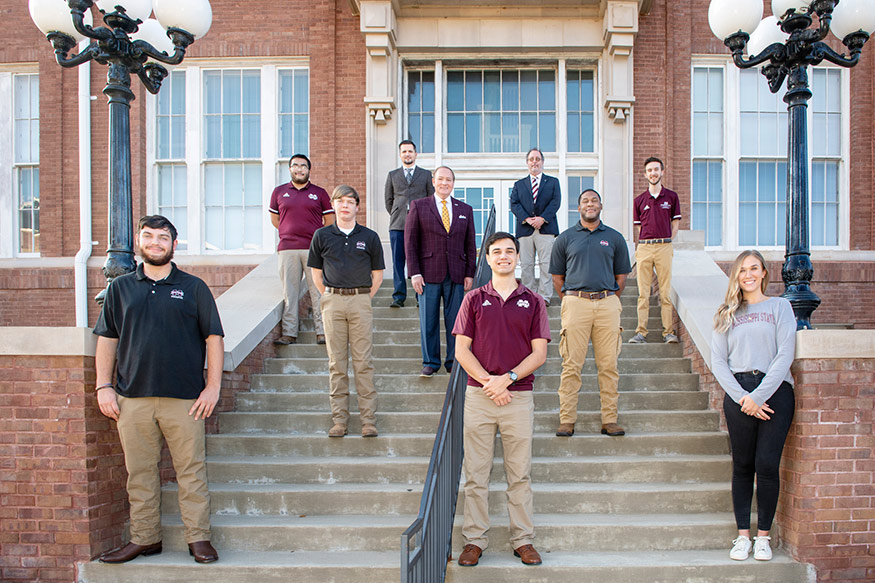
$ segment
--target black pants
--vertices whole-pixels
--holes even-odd
[[[731,487],[733,504],[738,530],[748,530],[750,526],[751,503],[756,476],[757,486],[758,530],[771,531],[780,491],[779,467],[785,441],[794,415],[795,401],[792,385],[784,381],[775,393],[768,399],[767,404],[774,412],[767,421],[743,413],[739,405],[726,394],[724,401],[724,411],[730,438],[733,467]],[[736,377],[742,387],[749,392],[753,391],[762,380],[763,374],[738,373]]]

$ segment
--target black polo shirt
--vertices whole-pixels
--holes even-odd
[[[602,223],[592,232],[579,222],[565,230],[555,241],[552,250],[549,273],[559,275],[565,275],[564,292],[568,290],[594,292],[619,290],[615,275],[628,274],[631,270],[628,249],[624,237],[618,232]]]
[[[197,277],[181,271],[173,263],[171,273],[165,278],[157,282],[147,278],[141,263],[135,272],[117,278],[110,284],[103,307],[93,332],[98,335],[119,340],[117,350],[117,392],[124,397],[167,397],[185,399],[196,399],[205,386],[204,371],[206,352],[205,339],[211,335],[223,336],[223,330],[215,301],[206,283]]]
[[[310,246],[307,266],[322,270],[323,282],[326,287],[347,288],[372,287],[371,271],[385,269],[382,244],[377,233],[357,223],[349,235],[342,232],[336,225],[336,223],[316,230]]]

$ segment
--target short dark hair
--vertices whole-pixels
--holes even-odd
[[[298,158],[305,160],[307,164],[308,169],[312,169],[312,165],[310,160],[306,155],[298,153],[291,156],[289,160],[289,167],[291,167],[293,159]]]
[[[331,201],[337,200],[343,197],[350,197],[354,199],[357,205],[361,204],[359,195],[356,190],[352,187],[348,185],[338,185],[333,191],[330,197]]]
[[[169,231],[173,241],[177,240],[177,230],[169,219],[161,215],[145,215],[140,218],[138,222],[137,233],[139,234],[144,227],[155,229],[165,229]]]
[[[518,239],[513,235],[507,232],[499,231],[491,235],[484,243],[484,248],[488,254],[492,245],[501,240],[508,239],[512,240],[518,254],[520,250],[520,245]]]
[[[400,142],[398,148],[400,149],[404,145],[410,145],[413,147],[414,151],[418,151],[417,150],[416,144],[411,140],[409,139],[405,139]]]
[[[596,194],[598,197],[600,202],[602,201],[601,196],[595,189],[591,188],[588,188],[583,190],[580,194],[578,198],[578,208],[580,205],[580,200],[583,195],[588,192],[592,192]]]
[[[657,162],[659,163],[662,170],[664,170],[665,166],[662,160],[659,158],[651,156],[647,158],[644,162],[643,167],[646,168],[648,164],[652,163],[653,162]]]
[[[527,160],[529,156],[533,151],[537,151],[540,155],[542,159],[543,160],[544,160],[544,156],[540,149],[537,147],[532,147],[526,154],[526,160]]]
[[[450,167],[443,165],[434,169],[433,173],[432,171],[432,177],[436,176],[437,171],[441,169],[446,169],[450,171],[452,176],[453,180],[455,180],[455,177],[454,172]]]

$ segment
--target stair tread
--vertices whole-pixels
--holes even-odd
[[[359,483],[353,482],[326,484],[274,482],[267,484],[211,483],[210,492],[238,492],[245,491],[255,493],[290,492],[336,493],[341,492],[381,492],[389,494],[406,492],[421,491],[422,484],[381,483]],[[578,492],[582,493],[597,492],[608,490],[613,492],[708,491],[729,490],[730,484],[723,482],[698,482],[668,483],[652,482],[630,483],[580,482],[542,482],[532,481],[533,492]],[[493,480],[490,484],[490,491],[504,491],[508,484]],[[174,492],[177,488],[176,483],[167,483],[162,489]]]

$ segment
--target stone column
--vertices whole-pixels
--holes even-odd
[[[602,56],[603,98],[604,109],[602,139],[602,176],[604,207],[603,218],[606,223],[619,231],[628,239],[632,238],[631,206],[634,168],[632,141],[632,106],[634,102],[632,53],[638,29],[638,1],[612,0],[607,3],[603,24],[603,35],[604,47]]]
[[[384,241],[388,241],[388,217],[383,202],[384,185],[387,173],[399,164],[396,149],[400,128],[396,113],[398,106],[397,93],[401,85],[398,78],[398,56],[396,44],[396,16],[390,1],[361,1],[360,6],[360,24],[367,51],[367,74],[365,104],[367,113],[366,142],[366,170],[367,206],[366,213],[368,226],[378,232]]]

